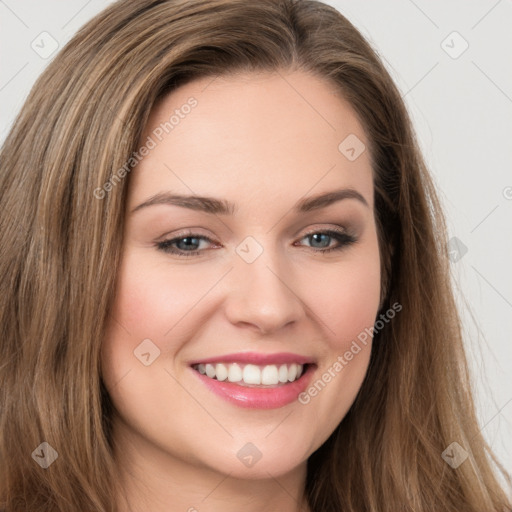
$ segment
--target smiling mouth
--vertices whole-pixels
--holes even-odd
[[[203,375],[213,380],[231,383],[244,387],[251,387],[266,388],[281,387],[296,381],[304,374],[310,365],[294,363],[288,364],[262,365],[231,363],[209,363],[205,364],[196,364],[192,365],[193,369]]]

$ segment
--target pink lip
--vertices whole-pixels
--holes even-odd
[[[296,381],[272,388],[245,387],[238,384],[225,381],[220,381],[208,377],[193,369],[194,374],[213,392],[231,403],[243,408],[264,409],[270,409],[279,408],[297,400],[300,393],[304,392],[311,380],[317,365],[311,364],[306,367],[306,371]]]
[[[206,359],[196,360],[189,362],[191,366],[196,364],[219,363],[236,363],[262,365],[279,364],[290,364],[294,363],[303,364],[314,363],[314,359],[291,353],[286,353],[264,354],[253,352],[245,352],[243,353],[234,353]]]

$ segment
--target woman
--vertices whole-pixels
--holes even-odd
[[[113,4],[79,31],[38,80],[3,147],[1,157],[2,342],[0,452],[2,459],[0,502],[7,511],[265,510],[304,511],[500,511],[512,509],[492,466],[501,468],[480,433],[470,392],[458,314],[450,286],[444,218],[400,95],[379,59],[357,30],[334,9],[315,1],[183,1],[125,0]]]

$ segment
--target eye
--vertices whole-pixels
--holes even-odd
[[[181,256],[190,256],[199,255],[202,251],[198,250],[201,241],[213,242],[210,239],[204,236],[192,233],[189,233],[184,236],[162,241],[156,244],[158,249],[164,252]],[[174,247],[176,244],[177,248]]]
[[[201,242],[205,241],[209,243],[214,243],[210,238],[194,233],[184,233],[182,236],[162,241],[155,244],[158,250],[170,254],[187,257],[200,255],[205,249],[200,250]],[[321,247],[311,247],[314,252],[325,254],[334,251],[338,251],[358,241],[353,236],[341,231],[331,230],[320,231],[316,230],[304,235],[301,240],[307,239],[311,240],[313,244],[320,244]],[[330,247],[332,240],[336,241],[337,245]]]
[[[313,247],[316,251],[324,254],[333,251],[338,251],[358,241],[354,236],[353,236],[341,231],[331,230],[326,230],[324,231],[313,231],[305,235],[301,240],[307,239],[311,240],[314,245],[318,243],[323,246],[320,248]],[[333,247],[329,247],[329,240],[333,239],[338,243]]]

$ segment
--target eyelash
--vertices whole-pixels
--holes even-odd
[[[202,250],[187,251],[171,248],[171,245],[184,239],[191,238],[213,242],[209,238],[204,236],[193,233],[184,233],[179,237],[159,242],[155,244],[158,250],[170,254],[176,255],[180,257],[188,257],[202,254]],[[356,238],[345,233],[332,230],[326,230],[324,231],[313,231],[306,234],[300,239],[303,239],[318,234],[323,234],[335,239],[340,245],[334,247],[323,249],[319,249],[311,248],[315,252],[325,254],[334,251],[339,251],[357,242]]]

